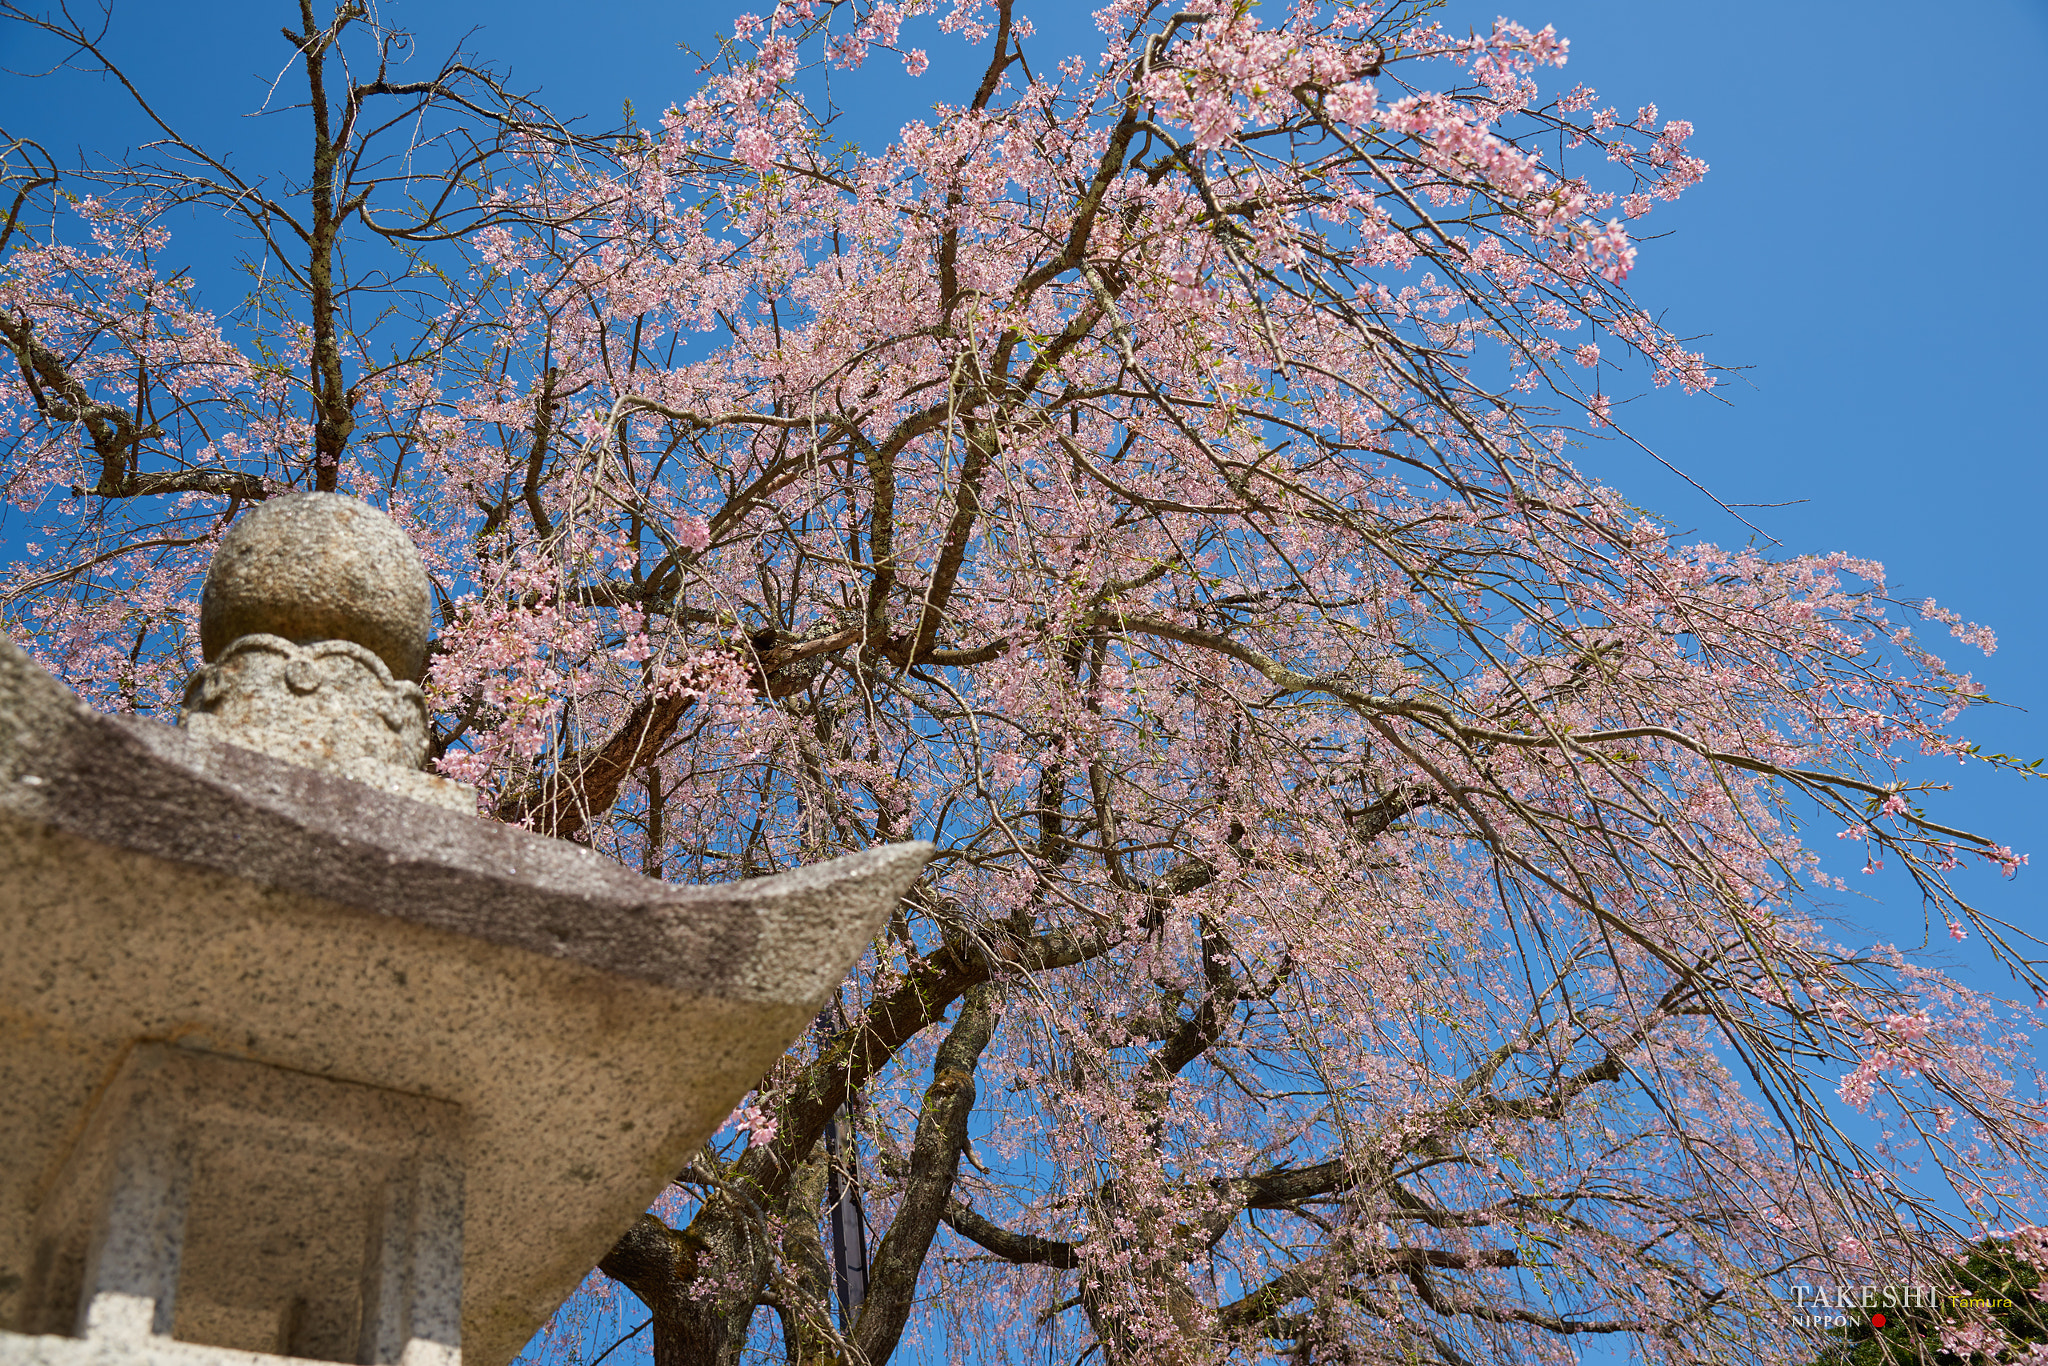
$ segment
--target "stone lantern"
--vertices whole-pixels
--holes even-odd
[[[928,844],[897,844],[753,882],[686,888],[643,878],[582,847],[478,818],[471,790],[424,772],[427,583],[414,550],[389,519],[351,498],[299,493],[268,502],[225,537],[204,593],[204,667],[188,687],[181,728],[91,712],[11,644],[0,640],[0,1342],[0,1366],[254,1366],[284,1358],[402,1366],[505,1366],[816,1013],[930,856]]]

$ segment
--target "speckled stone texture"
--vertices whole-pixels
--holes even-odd
[[[463,1215],[461,1354],[472,1366],[505,1366],[814,1015],[931,855],[926,844],[892,845],[774,878],[707,888],[662,885],[572,844],[388,795],[332,775],[144,720],[93,715],[10,644],[0,642],[0,1151],[0,1328],[20,1333],[40,1209],[71,1160],[105,1089],[140,1043],[164,1044],[453,1106],[460,1112]],[[127,1322],[130,1339],[0,1335],[4,1366],[275,1366],[275,1360],[152,1334],[154,1301],[132,1296],[99,1305],[108,1324]],[[206,1225],[186,1225],[186,1256]]]
[[[423,693],[416,684],[395,680],[378,655],[352,641],[332,640],[302,646],[274,635],[258,634],[238,638],[187,682],[179,724],[191,733],[371,784],[392,793],[475,814],[475,792],[469,786],[419,771],[428,751],[428,716]]]
[[[222,539],[202,589],[201,641],[204,658],[212,662],[239,637],[270,634],[300,644],[332,640],[351,641],[377,654],[397,679],[415,683],[423,676],[431,619],[431,586],[415,546],[388,516],[358,499],[327,493],[294,493],[273,498],[238,521]]]
[[[395,1366],[415,1338],[452,1354],[459,1350],[462,1236],[461,1111],[449,1104],[181,1047],[144,1043],[130,1052],[94,1109],[37,1211],[34,1254],[20,1318],[32,1332],[94,1336],[169,1336],[190,1343],[304,1358]]]

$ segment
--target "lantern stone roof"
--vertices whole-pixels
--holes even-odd
[[[407,1171],[417,1193],[422,1152],[460,1168],[460,1355],[473,1366],[508,1363],[819,1010],[931,855],[927,843],[896,844],[752,882],[686,888],[644,878],[589,850],[150,720],[93,713],[12,644],[0,640],[0,1139],[0,1329],[51,1335],[86,1331],[68,1303],[46,1303],[69,1233],[47,1204],[114,1160],[88,1138],[116,1093],[146,1115],[209,1086],[246,1090],[251,1152],[315,1140],[304,1113],[359,1114],[379,1134],[410,1124],[418,1142],[333,1136],[362,1170]],[[175,1314],[159,1302],[149,1341],[170,1352],[181,1322],[216,1348],[291,1355],[294,1329],[270,1305],[180,1301]],[[60,1339],[0,1336],[0,1360],[71,1361]],[[215,1172],[237,1158],[218,1116],[188,1131]],[[367,1288],[347,1359],[380,1362]],[[189,1228],[231,1238],[233,1220],[194,1211]],[[308,1079],[243,1083],[249,1064]],[[209,1295],[261,1299],[261,1289],[223,1281]],[[199,1284],[190,1243],[178,1295]],[[317,1082],[350,1088],[329,1106]]]

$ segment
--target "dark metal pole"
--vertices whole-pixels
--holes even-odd
[[[842,1131],[837,1117],[827,1122],[824,1135],[829,1165],[829,1193],[834,1267],[842,1332],[850,1332],[858,1317],[868,1284],[867,1235],[857,1176],[857,1148],[850,1130]]]
[[[851,1100],[826,1123],[823,1135],[828,1163],[828,1197],[835,1285],[840,1312],[840,1331],[850,1332],[857,1320],[868,1286],[867,1230],[859,1191],[857,1140],[851,1125],[840,1122],[851,1118]],[[835,1027],[838,1012],[836,1003],[823,1010],[813,1026],[822,1041]]]

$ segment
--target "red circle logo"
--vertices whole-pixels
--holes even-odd
[[[1881,1313],[1872,1314],[1871,1321],[1872,1326],[1876,1328],[1881,1328],[1885,1326],[1886,1321],[1885,1316]]]

